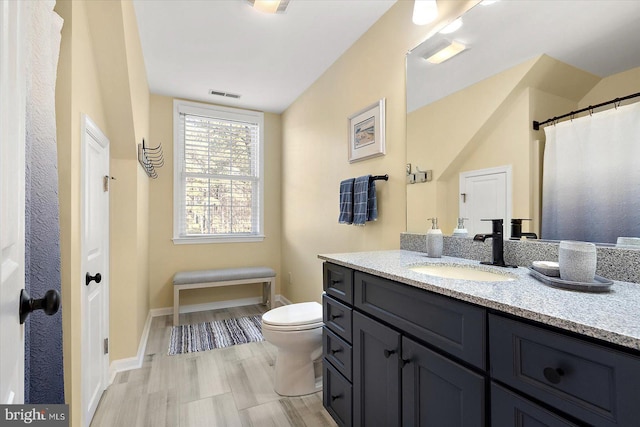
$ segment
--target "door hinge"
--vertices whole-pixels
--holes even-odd
[[[104,353],[105,355],[109,353],[109,338],[105,338],[104,341]]]
[[[110,177],[107,175],[106,174],[103,178],[103,190],[104,192],[108,192],[109,190],[109,185]]]

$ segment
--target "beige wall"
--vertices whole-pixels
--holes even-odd
[[[56,10],[64,20],[56,93],[60,195],[61,257],[65,383],[65,396],[71,408],[71,426],[81,426],[81,294],[83,275],[81,259],[80,188],[80,129],[81,113],[87,114],[109,138],[111,151],[111,175],[115,177],[110,192],[111,215],[110,258],[110,360],[135,356],[149,307],[148,286],[148,179],[137,164],[135,142],[148,135],[148,89],[132,4],[115,1],[97,1],[87,2],[58,0]]]
[[[640,67],[613,75],[603,79],[587,94],[579,101],[578,108],[585,108],[590,105],[594,105],[638,92],[638,82],[640,82]],[[637,102],[638,98],[625,102]]]
[[[173,98],[151,94],[150,103],[151,141],[162,142],[165,156],[165,166],[158,170],[159,177],[150,183],[149,224],[149,234],[150,252],[149,260],[150,284],[150,308],[172,307],[173,301],[172,277],[177,271],[219,268],[227,268],[251,266],[268,266],[276,270],[276,293],[280,293],[280,285],[282,278],[280,263],[281,207],[281,131],[281,116],[277,114],[265,113],[264,119],[265,133],[264,145],[265,182],[264,241],[250,243],[183,244],[175,245],[172,240],[173,228]],[[257,297],[261,295],[261,285],[252,285],[221,288],[195,290],[181,293],[181,305],[202,304],[217,301]]]
[[[316,258],[319,253],[358,251],[399,248],[399,233],[406,230],[405,139],[406,102],[405,97],[405,53],[425,38],[433,28],[429,26],[419,27],[411,23],[413,2],[399,1],[350,48],[301,96],[283,114],[283,134],[282,195],[283,199],[282,262],[283,294],[293,301],[320,301],[322,286],[321,261]],[[349,164],[347,160],[347,117],[374,102],[386,98],[386,156]],[[379,220],[360,227],[338,224],[338,188],[341,180],[367,174],[389,174],[389,182],[377,182]],[[440,12],[444,20],[457,16],[474,2],[440,2]]]

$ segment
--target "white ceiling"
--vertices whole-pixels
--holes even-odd
[[[151,93],[278,113],[282,112],[301,94],[394,4],[396,0],[291,0],[285,14],[269,15],[253,10],[246,0],[133,0],[135,8],[150,89]],[[208,94],[212,90],[242,95],[238,100]]]
[[[407,59],[407,110],[412,111],[416,109],[539,55],[545,54],[598,76],[604,77],[640,66],[640,0],[502,0],[489,6],[477,5],[463,16],[464,27],[450,35],[436,35],[413,50]],[[459,41],[469,47],[467,51],[439,65],[430,64],[421,56],[441,38]]]

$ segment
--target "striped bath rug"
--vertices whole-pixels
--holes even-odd
[[[249,316],[195,324],[174,326],[172,329],[168,354],[173,355],[186,353],[203,351],[252,342],[258,342],[264,340],[261,330],[261,315]]]

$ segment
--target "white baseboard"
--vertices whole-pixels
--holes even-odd
[[[141,368],[146,350],[146,349],[152,318],[152,310],[150,310],[147,316],[139,344],[137,355],[133,357],[115,360],[109,365],[109,385],[113,382],[117,373],[129,370]]]
[[[282,295],[277,295],[276,298],[276,300],[280,301],[283,305],[288,305],[292,304],[292,302]]]
[[[112,361],[109,368],[109,384],[112,383],[117,373],[129,370],[141,368],[146,350],[146,349],[152,318],[160,316],[173,315],[173,307],[165,307],[163,308],[150,309],[145,324],[136,356]],[[181,306],[180,313],[187,313],[233,307],[237,307],[262,303],[262,297],[253,297],[240,299]],[[276,295],[275,299],[283,304],[287,305],[292,303],[288,299],[281,295]]]

